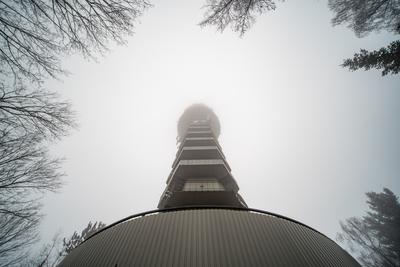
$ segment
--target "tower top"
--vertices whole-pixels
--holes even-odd
[[[207,121],[212,129],[213,132],[216,138],[218,138],[220,134],[220,125],[219,120],[217,116],[212,109],[205,105],[200,103],[194,104],[185,109],[178,122],[177,130],[178,132],[177,140],[180,142],[186,134],[187,130],[193,122],[198,121]]]

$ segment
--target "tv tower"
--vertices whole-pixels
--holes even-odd
[[[332,240],[316,230],[304,224],[281,215],[248,207],[238,192],[239,188],[232,174],[218,141],[220,130],[219,120],[212,110],[204,105],[196,104],[186,109],[178,123],[178,150],[166,183],[166,188],[162,194],[157,209],[129,216],[105,227],[86,240],[65,257],[59,266],[110,266],[114,267],[129,266],[221,266],[225,267],[242,266],[316,266],[360,266],[356,260]]]

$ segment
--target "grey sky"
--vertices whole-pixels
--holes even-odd
[[[68,175],[65,179],[66,184],[59,194],[48,194],[43,201],[45,217],[41,229],[43,240],[49,240],[60,228],[65,236],[82,229],[89,221],[100,220],[108,224],[132,214],[156,208],[176,152],[176,123],[183,110],[191,104],[201,102],[211,107],[219,117],[221,124],[221,135],[219,140],[239,186],[241,194],[249,206],[281,214],[303,222],[333,238],[339,229],[339,221],[351,216],[362,215],[366,208],[364,192],[372,190],[379,191],[385,186],[400,194],[400,120],[400,99],[399,76],[381,77],[379,71],[351,72],[339,66],[344,58],[349,57],[361,48],[376,49],[389,43],[395,37],[382,33],[359,39],[345,27],[331,27],[330,20],[333,15],[328,9],[326,1],[295,1],[279,2],[276,11],[262,15],[242,39],[228,29],[222,34],[211,28],[200,28],[197,24],[201,21],[204,1],[153,1],[154,6],[145,13],[126,46],[113,46],[110,53],[96,62],[88,62],[76,56],[65,60],[64,66],[73,73],[62,82],[49,81],[46,86],[59,92],[72,103],[78,114],[79,130],[52,147],[54,154],[68,158],[63,167]]]

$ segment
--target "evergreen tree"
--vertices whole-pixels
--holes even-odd
[[[69,239],[63,239],[63,251],[64,249],[66,255],[70,253],[71,251],[82,243],[92,235],[106,226],[103,222],[99,221],[101,222],[94,222],[96,223],[89,222],[87,227],[86,228],[82,230],[81,234],[79,234],[76,230],[73,234]]]
[[[38,254],[30,256],[32,257],[26,259],[20,266],[50,267],[54,267],[58,265],[64,258],[67,255],[75,248],[81,244],[91,236],[106,226],[106,224],[100,221],[95,223],[89,222],[87,226],[82,230],[80,234],[76,231],[68,238],[64,238],[61,240],[59,233],[54,236],[51,242],[47,243],[41,248]]]
[[[367,197],[367,201],[370,210],[361,218],[353,217],[348,219],[344,222],[340,222],[341,227],[343,232],[338,234],[338,241],[347,241],[352,251],[357,254],[360,262],[365,266],[400,266],[400,204],[397,196],[390,190],[385,187],[382,193],[370,192],[366,193]]]
[[[374,68],[378,69],[382,69],[382,77],[390,73],[392,74],[396,74],[400,72],[400,40],[392,42],[388,47],[383,47],[378,50],[375,50],[371,52],[364,49],[361,49],[360,53],[356,53],[353,58],[344,60],[342,67],[348,67],[351,71],[357,70],[361,68],[368,70]]]

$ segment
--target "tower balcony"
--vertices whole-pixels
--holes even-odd
[[[176,165],[167,180],[168,187],[174,187],[170,183],[175,183],[180,180],[197,179],[195,178],[202,179],[205,177],[212,177],[216,179],[224,185],[227,190],[231,190],[237,192],[239,189],[237,184],[230,172],[230,168],[223,159],[193,159],[189,160],[180,160]]]
[[[178,152],[176,158],[172,165],[172,168],[176,168],[175,167],[180,160],[202,159],[225,159],[225,157],[221,150],[220,150],[218,146],[186,146],[182,147]],[[225,163],[227,166],[230,171],[230,168],[226,161],[225,160]]]
[[[187,131],[210,131],[211,129],[212,128],[208,125],[192,125],[190,126],[189,126]]]
[[[189,138],[184,138],[179,148],[179,151],[182,147],[199,146],[217,146],[221,151],[221,148],[218,142],[214,137],[193,137]]]
[[[188,138],[195,137],[214,137],[214,136],[213,132],[209,130],[210,131],[187,131],[186,136],[184,136]]]

